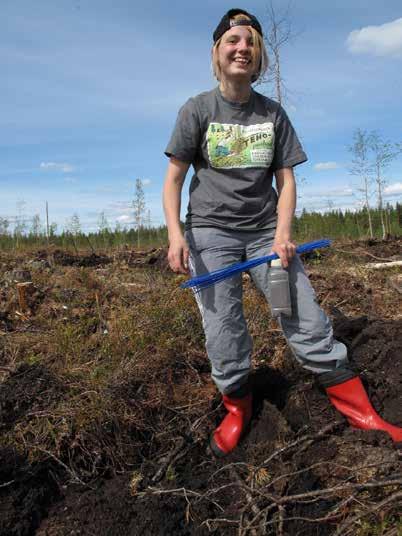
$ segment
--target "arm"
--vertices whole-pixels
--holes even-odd
[[[171,157],[167,169],[163,191],[163,204],[168,231],[169,243],[168,259],[171,269],[175,272],[184,273],[188,273],[188,263],[189,249],[182,232],[180,224],[181,190],[190,164]]]
[[[292,168],[283,168],[275,171],[276,186],[278,193],[278,203],[277,207],[278,219],[277,226],[272,251],[278,254],[284,268],[288,267],[290,259],[295,255],[296,246],[291,240],[291,227],[296,205],[296,185],[293,170]]]

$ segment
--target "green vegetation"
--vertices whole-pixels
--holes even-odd
[[[18,230],[11,233],[6,225],[0,226],[0,250],[14,250],[51,245],[77,252],[82,249],[97,251],[115,248],[138,246],[144,248],[165,246],[168,242],[167,235],[167,228],[163,226],[157,227],[141,226],[137,229],[129,229],[117,227],[113,230],[107,226],[100,226],[98,232],[83,233],[78,225],[75,231],[64,231],[59,234],[51,232],[48,239],[36,221],[33,228],[24,232]],[[346,211],[334,210],[324,213],[302,211],[304,212],[294,219],[294,239],[299,242],[305,241],[312,237],[326,237],[336,239],[361,239],[370,237],[369,220],[372,225],[374,238],[383,238],[383,223],[380,209],[363,209],[359,211]],[[402,226],[402,205],[397,202],[396,206],[388,205],[383,212],[383,219],[388,236],[401,236]]]
[[[368,212],[365,208],[361,210],[353,212],[336,210],[327,212],[323,214],[315,212],[311,212],[303,211],[301,215],[294,220],[294,233],[296,240],[301,241],[307,240],[310,236],[319,237],[324,237],[340,239],[361,239],[370,237],[369,228],[369,221],[368,214],[370,214],[373,230],[373,237],[378,238],[383,238],[383,232],[380,209],[372,209]],[[397,203],[395,207],[388,205],[385,210],[386,232],[387,236],[400,236],[402,231],[402,205]]]
[[[34,247],[44,247],[50,244],[59,248],[66,249],[78,253],[78,250],[108,250],[115,248],[130,246],[137,246],[139,241],[140,246],[145,248],[161,246],[167,244],[167,229],[163,226],[150,228],[140,227],[139,232],[135,229],[121,229],[117,227],[114,231],[107,229],[96,232],[84,233],[81,231],[74,233],[68,231],[64,231],[60,234],[52,234],[48,239],[44,232],[35,234],[31,232],[25,234],[5,233],[0,233],[0,249],[5,250],[16,250]]]

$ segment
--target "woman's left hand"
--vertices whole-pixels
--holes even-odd
[[[279,256],[283,268],[287,268],[291,259],[293,258],[296,252],[296,245],[289,239],[275,238],[271,251],[275,253]]]

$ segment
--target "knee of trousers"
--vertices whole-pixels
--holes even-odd
[[[204,309],[203,322],[207,351],[211,358],[218,356],[227,356],[228,359],[236,358],[240,359],[251,352],[252,343],[244,316],[241,309],[234,308],[231,310],[224,310],[213,313],[209,309]]]
[[[252,340],[249,334],[246,323],[242,315],[216,315],[202,309],[202,321],[205,338],[205,346],[211,366],[228,374],[235,363],[245,363],[249,364],[251,358],[252,346]]]
[[[328,351],[332,345],[333,339],[333,329],[330,321],[322,309],[315,302],[307,310],[303,310],[299,307],[293,308],[293,314],[289,317],[281,314],[280,323],[285,336],[290,344],[306,344],[313,345],[321,344],[323,348],[327,347]]]
[[[320,373],[333,370],[345,366],[348,362],[347,349],[345,345],[333,338],[331,326],[329,331],[304,333],[305,332],[293,332],[287,339],[289,345],[297,361],[305,368],[316,373]]]
[[[246,330],[245,332],[236,334],[230,333],[206,333],[206,348],[209,359],[214,366],[220,370],[224,371],[241,366],[245,363],[250,363],[252,348],[252,341],[249,334]]]
[[[251,364],[252,340],[247,330],[237,333],[230,330],[219,329],[221,330],[214,330],[213,333],[206,331],[206,348],[212,371],[212,377],[218,388],[222,392],[233,390],[233,386],[239,385],[245,382],[248,376]]]

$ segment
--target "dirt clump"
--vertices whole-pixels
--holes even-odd
[[[130,493],[128,477],[120,477],[100,482],[95,489],[87,490],[78,489],[72,490],[65,496],[63,501],[55,504],[52,511],[52,518],[45,519],[36,534],[38,536],[54,536],[64,534],[108,534],[113,535],[136,534],[168,536],[183,535],[190,536],[192,532],[185,519],[186,503],[184,498],[177,498],[170,496],[152,497],[135,500]]]
[[[57,468],[53,462],[46,462],[30,464],[27,458],[8,447],[2,447],[0,453],[0,536],[27,536],[35,534],[43,518],[47,514],[50,505],[59,499],[60,493],[56,478]]]
[[[385,418],[397,425],[402,426],[402,347],[402,319],[393,321],[389,320],[385,321],[374,319],[362,330],[360,343],[353,348],[353,362],[358,370],[363,371],[363,376],[367,384],[373,403]]]
[[[50,371],[40,365],[36,365],[22,364],[13,372],[8,377],[0,386],[0,431],[8,430],[14,426],[22,419],[26,421],[34,418],[37,413],[43,411],[51,411],[54,406],[63,395],[65,388],[58,379],[54,377]]]
[[[154,248],[150,250],[140,250],[128,249],[121,251],[116,254],[116,259],[120,262],[125,262],[128,266],[135,267],[142,267],[151,266],[157,269],[164,271],[168,270],[167,253],[166,248]]]
[[[373,259],[378,260],[397,260],[401,257],[402,245],[402,237],[394,237],[387,240],[383,240],[375,238],[349,241],[345,241],[342,245],[335,244],[334,248],[350,252],[357,256],[361,256],[367,260]]]
[[[99,255],[95,253],[92,253],[88,255],[74,255],[62,250],[55,250],[53,253],[53,260],[56,265],[65,266],[74,266],[89,267],[102,266],[111,263],[112,259],[104,255]]]

